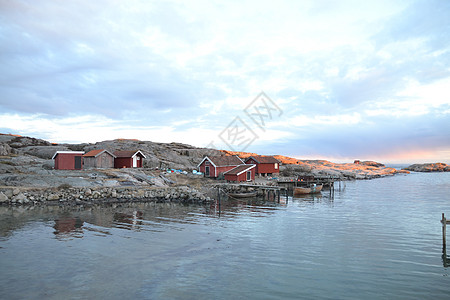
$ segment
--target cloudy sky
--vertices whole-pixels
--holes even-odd
[[[162,142],[176,142],[269,154],[281,154],[304,158],[325,158],[337,160],[372,159],[388,162],[450,161],[450,1],[316,1],[112,1],[0,0],[0,132],[32,136],[55,142],[91,142],[119,138],[132,138]]]

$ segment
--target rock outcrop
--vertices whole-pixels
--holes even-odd
[[[423,164],[414,164],[404,168],[405,170],[417,172],[449,172],[450,170],[450,166],[444,163],[425,163]]]

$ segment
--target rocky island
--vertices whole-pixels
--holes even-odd
[[[55,203],[79,204],[104,201],[169,201],[202,203],[210,201],[217,195],[217,185],[224,184],[224,180],[217,180],[206,178],[193,172],[202,158],[208,155],[237,155],[243,159],[255,153],[235,153],[230,151],[201,148],[179,143],[162,143],[125,139],[120,139],[93,143],[71,144],[55,144],[41,139],[5,134],[0,134],[0,202],[23,204]],[[307,174],[317,176],[332,176],[341,180],[368,179],[408,172],[386,167],[382,164],[369,161],[354,163],[337,164],[324,160],[304,160],[278,155],[276,157],[281,163],[279,177],[288,177]],[[81,170],[55,170],[52,157],[56,151],[90,151],[97,149],[106,149],[112,152],[125,149],[138,149],[146,155],[142,168],[113,169],[89,168]],[[260,178],[256,184],[276,184],[276,178]],[[237,189],[232,185],[226,185],[230,189]]]
[[[409,166],[403,169],[405,170],[417,172],[450,172],[450,166],[444,163],[426,163],[422,164],[414,164]]]

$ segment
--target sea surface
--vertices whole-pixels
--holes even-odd
[[[50,207],[0,207],[0,299],[450,299],[450,255],[443,251],[441,214],[445,212],[450,220],[450,173],[413,173],[370,180],[336,183],[334,197],[326,189],[320,196],[282,199],[281,203],[254,200],[224,201],[207,206],[145,203],[70,208]]]

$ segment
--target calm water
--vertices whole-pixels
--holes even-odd
[[[0,207],[0,299],[300,299],[446,299],[450,297],[449,255],[443,254],[440,218],[443,211],[450,217],[450,173],[404,175],[367,181],[346,182],[331,200],[328,192],[323,192],[321,197],[303,197],[280,204],[245,201],[222,203],[220,215],[217,206],[183,206],[172,204],[135,204],[72,209],[55,207],[17,208]]]

